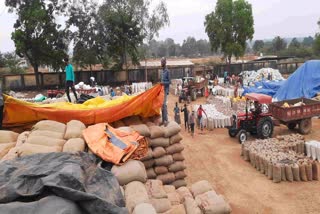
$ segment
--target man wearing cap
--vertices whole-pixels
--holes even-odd
[[[169,71],[166,66],[166,58],[162,58],[161,61],[161,65],[162,69],[161,74],[161,83],[164,87],[164,100],[162,108],[162,121],[164,125],[167,125],[168,121],[167,104],[167,97],[169,93],[169,87],[171,82],[170,79],[170,75]]]

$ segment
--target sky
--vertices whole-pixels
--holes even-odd
[[[277,36],[294,38],[292,37],[298,37],[313,36],[320,31],[317,22],[320,18],[320,0],[247,0],[252,5],[254,20],[254,26],[255,30],[254,39],[271,39]],[[205,31],[204,24],[205,16],[215,9],[216,0],[163,0],[167,5],[170,21],[170,25],[164,28],[160,31],[158,40],[163,40],[167,38],[173,38],[175,42],[182,43],[188,36],[192,36],[198,39],[208,39]],[[14,44],[11,39],[11,34],[16,17],[14,14],[9,14],[4,4],[5,0],[0,0],[0,52],[14,51]],[[161,0],[153,0],[151,6],[155,5]]]

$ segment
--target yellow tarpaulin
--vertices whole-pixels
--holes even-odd
[[[9,96],[4,96],[5,100],[4,114],[3,127],[17,127],[37,122],[38,121],[48,119],[66,123],[71,120],[79,120],[88,125],[99,123],[110,123],[129,116],[138,115],[144,117],[149,117],[160,114],[160,109],[162,105],[164,97],[164,90],[162,85],[158,84],[156,86],[137,96],[123,96],[115,100],[110,101],[106,101],[99,97],[89,100],[82,104],[74,104],[65,102],[61,103],[43,104],[31,103],[19,100]]]

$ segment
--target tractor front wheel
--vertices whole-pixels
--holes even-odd
[[[247,139],[247,134],[245,130],[243,129],[241,129],[238,134],[238,139],[240,144],[243,144]]]
[[[304,119],[299,122],[299,131],[300,133],[306,135],[304,134],[309,134],[311,130],[312,126],[312,122],[311,118],[307,118],[309,119]]]
[[[237,134],[237,130],[231,129],[229,129],[228,132],[230,137],[235,137]]]
[[[271,137],[272,137],[273,131],[273,123],[271,118],[269,117],[264,117],[259,120],[257,127],[257,134],[258,138],[265,139]]]

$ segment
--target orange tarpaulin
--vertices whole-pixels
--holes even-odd
[[[38,121],[47,119],[65,123],[69,122],[71,120],[79,120],[88,125],[105,122],[110,123],[129,116],[138,115],[144,117],[149,117],[160,114],[160,109],[164,99],[164,88],[159,84],[137,96],[124,96],[112,101],[105,101],[99,97],[89,100],[83,104],[62,103],[42,104],[44,105],[22,101],[9,96],[5,96],[4,118],[3,123],[3,127],[17,127],[38,122]]]

